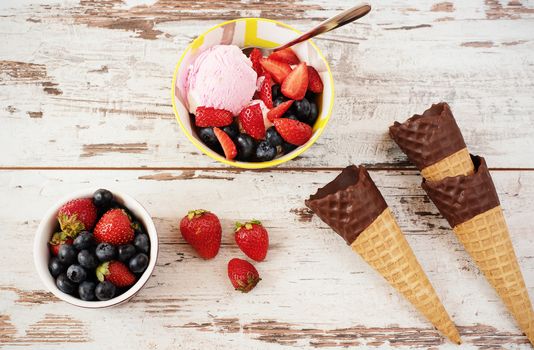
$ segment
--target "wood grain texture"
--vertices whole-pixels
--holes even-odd
[[[200,33],[224,19],[246,16],[262,16],[280,19],[301,29],[305,29],[353,2],[346,0],[260,1],[117,1],[69,1],[60,4],[28,1],[0,7],[0,31],[4,44],[0,49],[0,114],[4,126],[0,130],[0,147],[10,150],[0,157],[0,166],[173,167],[221,166],[200,153],[183,135],[175,122],[170,102],[170,88],[173,69],[182,50]],[[485,156],[492,168],[533,168],[534,159],[527,150],[534,148],[534,100],[531,93],[534,89],[534,56],[533,5],[531,1],[478,0],[466,2],[388,1],[376,3],[370,15],[362,20],[316,39],[331,65],[336,83],[336,101],[332,120],[317,143],[288,167],[342,167],[351,162],[380,166],[407,168],[410,164],[387,135],[387,127],[395,120],[402,120],[438,101],[450,102],[470,149]]]
[[[142,348],[203,348],[230,349],[238,347],[273,349],[281,345],[302,348],[358,346],[362,348],[457,348],[445,340],[403,299],[377,275],[329,228],[304,208],[303,200],[318,187],[332,179],[338,171],[228,172],[223,170],[189,171],[27,171],[0,171],[0,224],[3,240],[17,245],[0,244],[0,266],[10,266],[9,273],[0,273],[0,344],[12,346],[23,344],[56,347],[63,342],[71,342],[71,336],[60,332],[40,339],[37,335],[69,325],[82,343],[60,346],[82,349],[102,344],[113,334],[120,334],[121,345]],[[153,275],[144,289],[130,302],[117,308],[95,311],[81,310],[59,301],[43,289],[34,270],[31,253],[34,232],[43,213],[57,198],[89,185],[126,191],[142,203],[154,218],[160,239],[160,255]],[[529,349],[526,338],[521,335],[499,299],[457,241],[445,222],[419,187],[420,177],[414,172],[372,171],[371,175],[383,193],[414,251],[452,317],[458,325],[467,349],[513,348]],[[534,200],[534,173],[527,171],[497,171],[492,173],[505,211],[520,264],[530,293],[534,292],[534,270],[532,263],[531,211]],[[234,292],[226,276],[226,262],[233,257],[243,257],[232,238],[231,229],[234,221],[257,218],[263,221],[270,233],[271,248],[265,261],[256,265],[263,279],[253,293],[243,294]],[[223,237],[221,252],[213,261],[201,261],[177,231],[179,220],[190,208],[205,208],[213,211],[222,219]]]

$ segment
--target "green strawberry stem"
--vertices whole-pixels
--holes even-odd
[[[252,225],[254,224],[259,225],[263,224],[258,220],[254,219],[252,220],[247,222],[243,224],[244,223],[236,222],[235,225],[235,232],[239,231],[242,227],[244,227],[248,230],[252,229]]]
[[[106,277],[109,273],[109,262],[105,262],[101,264],[96,268],[96,275],[98,279],[100,282],[104,282],[105,280],[105,275]]]
[[[58,215],[58,220],[62,231],[69,237],[74,238],[82,231],[86,228],[83,223],[77,219],[77,215],[75,214],[69,216],[64,214]]]
[[[209,211],[202,209],[195,209],[197,210],[192,210],[188,212],[188,216],[187,214],[189,220],[193,219],[195,217],[199,217],[205,213],[208,213]]]

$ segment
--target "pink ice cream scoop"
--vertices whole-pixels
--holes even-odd
[[[190,112],[195,113],[197,107],[202,106],[224,109],[238,115],[241,110],[250,103],[256,90],[257,73],[253,70],[251,61],[243,54],[240,48],[234,45],[216,45],[201,53],[190,67],[185,85]]]

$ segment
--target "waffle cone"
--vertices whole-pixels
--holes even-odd
[[[522,274],[519,267],[501,207],[496,207],[476,216],[469,220],[454,227],[454,232],[490,283],[496,290],[502,300],[519,325],[520,329],[526,334],[530,342],[534,345],[534,314]]]
[[[407,242],[389,208],[386,208],[358,237],[350,246],[357,253],[372,267],[377,271],[396,289],[418,309],[439,331],[452,341],[459,344],[461,340],[458,331],[449,316]]]
[[[422,176],[428,181],[439,181],[447,177],[462,176],[472,175],[474,172],[474,166],[467,148],[464,148],[433,164],[422,169],[421,172]]]

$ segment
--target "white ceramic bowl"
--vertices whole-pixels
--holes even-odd
[[[48,243],[52,235],[58,228],[57,213],[60,207],[67,202],[73,199],[91,197],[98,188],[93,188],[80,191],[69,195],[56,202],[46,213],[40,223],[37,230],[34,242],[34,262],[38,273],[42,281],[50,292],[62,300],[74,305],[87,308],[103,308],[113,306],[127,301],[135,295],[145,284],[150,277],[155,267],[158,253],[158,238],[156,229],[152,219],[143,206],[133,198],[122,192],[109,189],[113,194],[116,202],[126,207],[144,226],[150,239],[150,257],[149,264],[146,270],[132,287],[122,294],[107,301],[84,301],[68,294],[64,293],[57,288],[55,281],[48,269],[48,264],[50,255]]]

